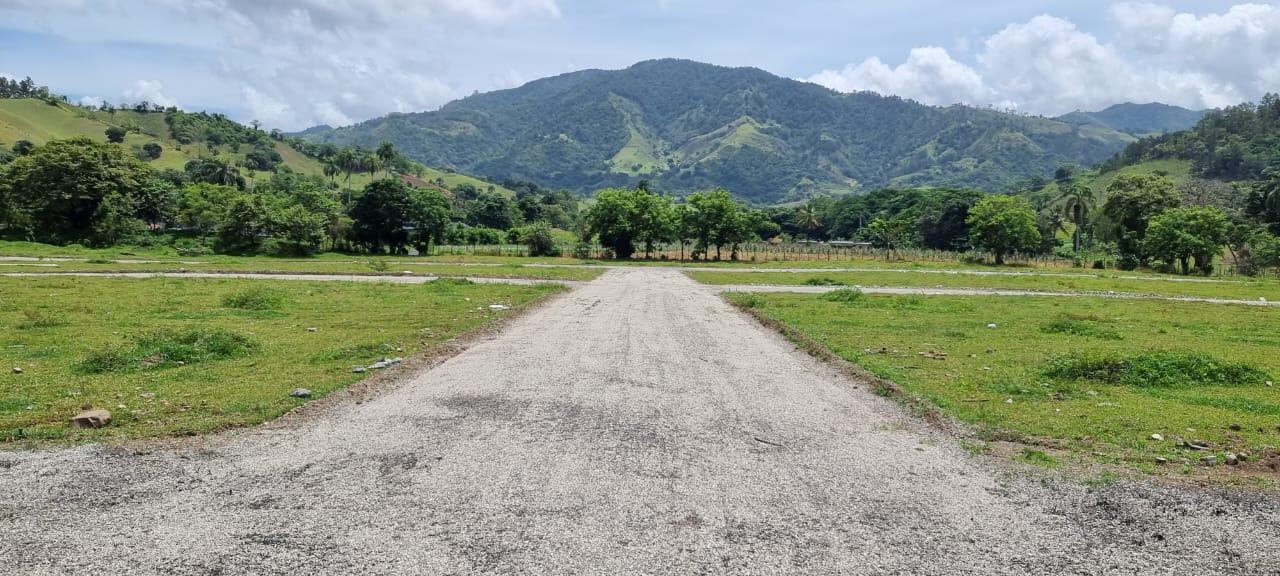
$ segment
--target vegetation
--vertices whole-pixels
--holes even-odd
[[[799,294],[730,294],[734,302],[750,301],[752,312],[777,321],[898,386],[908,394],[972,426],[975,439],[1015,441],[1014,458],[1020,449],[1044,451],[1065,462],[1118,464],[1154,473],[1159,469],[1156,458],[1192,465],[1168,469],[1192,473],[1204,455],[1248,454],[1250,467],[1280,465],[1280,431],[1274,424],[1280,409],[1269,381],[1280,372],[1280,343],[1271,327],[1280,319],[1280,309],[1082,298],[1078,299],[864,296],[849,299]],[[1061,321],[1084,321],[1115,333],[1118,339],[1045,328]]]
[[[1112,156],[1135,138],[1105,127],[1087,126],[966,107],[933,108],[902,99],[869,93],[841,94],[816,85],[777,77],[756,69],[719,67],[684,61],[665,60],[641,63],[622,71],[586,71],[540,80],[517,89],[477,95],[452,103],[435,112],[397,114],[345,128],[311,130],[302,136],[313,143],[372,147],[387,139],[414,159],[431,165],[450,166],[495,178],[521,177],[584,194],[598,189],[635,187],[642,179],[680,195],[724,186],[740,199],[760,204],[801,199],[834,191],[872,190],[883,186],[912,187],[928,185],[1003,190],[1024,178],[1047,175],[1064,162],[1092,164]]]
[[[1011,196],[989,196],[977,202],[970,211],[968,219],[974,245],[994,253],[996,265],[1004,264],[1004,257],[1011,253],[1035,248],[1041,241],[1041,235],[1036,223],[1036,215],[1029,202],[1023,198]]]
[[[556,291],[556,287],[437,282],[412,286],[229,280],[14,278],[0,280],[0,362],[7,370],[0,382],[0,440],[83,440],[180,435],[258,423],[276,417],[306,401],[288,396],[292,389],[304,386],[320,397],[365,378],[351,370],[386,357],[407,357],[512,313],[477,304],[501,303],[516,310]],[[71,429],[68,420],[86,406],[111,410],[112,426],[98,430]],[[24,310],[36,310],[61,322],[18,329],[29,322]],[[227,305],[262,300],[255,292],[273,301],[268,311],[258,306]],[[22,366],[23,374],[8,374],[10,366]]]

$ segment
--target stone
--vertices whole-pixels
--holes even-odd
[[[11,371],[15,374],[22,374],[24,370],[20,367],[14,367]]]
[[[1239,430],[1240,432],[1242,428],[1243,427],[1239,424],[1234,423],[1229,426],[1230,430],[1238,432]]]
[[[357,367],[353,368],[353,373],[363,373],[367,371],[368,370],[364,367]]]
[[[1213,466],[1217,464],[1217,458],[1214,456],[1206,456],[1202,457],[1200,461],[1203,466]]]
[[[81,428],[100,428],[109,424],[112,416],[109,411],[102,409],[96,409],[82,412],[71,419],[71,424],[76,427]]]
[[[370,370],[379,370],[387,368],[390,364],[384,361],[380,361],[372,364],[367,368]]]
[[[1154,434],[1152,434],[1150,438],[1153,440],[1158,441],[1164,441],[1164,436],[1158,433]]]
[[[1226,464],[1232,466],[1236,466],[1240,464],[1240,458],[1235,454],[1228,454],[1225,460]]]
[[[1155,461],[1157,464],[1164,465],[1169,463],[1168,459],[1164,457],[1157,457],[1156,456]]]
[[[307,327],[307,332],[313,333],[318,332],[318,328],[313,327],[309,327],[308,329]]]
[[[989,323],[988,325],[987,323],[987,328],[992,329],[998,328],[998,325],[995,323]]]
[[[312,395],[312,391],[304,388],[297,388],[290,392],[290,396],[296,398],[310,398]]]

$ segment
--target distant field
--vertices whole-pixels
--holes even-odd
[[[400,260],[389,258],[310,260],[291,260],[260,257],[247,257],[236,259],[228,258],[215,261],[179,260],[160,262],[122,262],[100,259],[70,262],[0,262],[0,272],[152,272],[175,271],[204,272],[233,272],[318,274],[396,275],[562,280],[583,281],[594,279],[602,273],[601,269],[578,267],[528,267],[516,264],[493,264],[477,265],[437,263],[426,260]]]
[[[1168,459],[1167,471],[1198,475],[1202,457],[1212,455],[1222,464],[1229,453],[1249,455],[1244,468],[1271,475],[1280,458],[1280,389],[1265,384],[1280,374],[1280,309],[1096,299],[999,299],[972,297],[851,296],[841,303],[839,296],[730,294],[728,299],[768,319],[776,320],[964,422],[977,426],[979,440],[1015,440],[1029,446],[1013,456],[1050,467],[1069,461],[1115,463],[1152,473],[1162,468],[1155,458]],[[1049,375],[1056,358],[1071,354],[1086,358],[1113,355],[1147,371],[1134,378],[1144,385]],[[1197,374],[1204,361],[1195,355],[1252,366],[1261,372],[1210,383],[1214,370]],[[1178,446],[1180,439],[1205,444],[1203,451]],[[1139,358],[1142,354],[1165,351],[1175,355]]]
[[[506,310],[490,310],[490,303],[519,309],[560,290],[554,286],[474,285],[447,280],[414,286],[236,280],[50,278],[0,279],[0,442],[31,440],[90,440],[177,435],[255,424],[276,417],[306,401],[289,397],[290,390],[305,386],[319,397],[363,379],[367,374],[353,374],[353,366],[364,366],[384,357],[406,357],[509,314]],[[69,428],[66,421],[85,407],[110,409],[114,420],[109,427],[91,432]],[[198,342],[181,341],[195,330]],[[22,367],[23,374],[11,373],[11,367]]]
[[[1100,271],[1094,275],[1084,272],[1069,274],[986,275],[880,271],[872,272],[706,272],[698,271],[689,273],[695,280],[712,285],[854,286],[875,286],[929,288],[980,288],[1062,292],[1112,292],[1133,294],[1250,300],[1265,298],[1272,302],[1280,302],[1280,282],[1273,279],[1258,280],[1241,277],[1226,279],[1200,279],[1157,275],[1138,275],[1122,272]]]

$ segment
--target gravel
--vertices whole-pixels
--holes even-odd
[[[29,575],[103,573],[154,574],[1097,574],[1274,574],[1280,565],[1280,505],[1268,495],[1117,483],[1093,487],[1026,477],[1010,466],[971,454],[870,390],[803,354],[676,271],[617,269],[513,323],[505,332],[363,403],[333,394],[310,412],[259,428],[167,443],[0,453],[0,573]]]

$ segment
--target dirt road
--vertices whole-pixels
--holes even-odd
[[[1280,505],[1268,497],[1112,484],[1094,489],[1024,478],[1000,464],[971,457],[953,441],[925,428],[894,405],[806,356],[724,304],[713,291],[672,270],[615,270],[516,322],[510,329],[362,405],[338,399],[305,418],[155,449],[84,447],[66,450],[0,454],[0,572],[11,574],[895,574],[1275,574],[1280,567]]]

